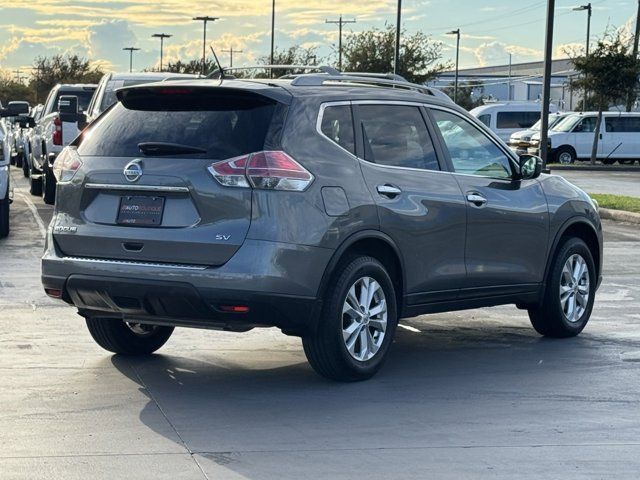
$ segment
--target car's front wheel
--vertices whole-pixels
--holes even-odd
[[[86,322],[89,332],[96,343],[106,350],[115,353],[125,355],[147,355],[153,353],[165,344],[175,329],[171,327],[127,322],[117,319],[87,317]]]
[[[392,280],[384,266],[377,259],[367,256],[354,256],[343,262],[326,294],[318,329],[315,335],[303,337],[303,345],[308,361],[317,373],[327,378],[340,381],[358,381],[370,378],[381,368],[393,339],[397,324],[396,296]]]
[[[30,162],[29,177],[29,190],[31,195],[36,196],[42,196],[42,177],[40,176],[34,177],[37,175],[39,175],[35,169],[32,158]]]
[[[42,182],[42,194],[44,203],[52,206],[55,202],[56,180],[50,167],[46,163],[43,165]]]
[[[561,247],[549,271],[543,303],[538,307],[529,310],[529,316],[534,329],[543,336],[561,338],[576,336],[584,329],[590,317],[593,306],[597,282],[595,266],[592,254],[585,242],[578,238],[570,238]]]
[[[576,154],[574,149],[568,146],[563,146],[557,149],[556,156],[558,163],[565,164],[573,164],[576,159]]]

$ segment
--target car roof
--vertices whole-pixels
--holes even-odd
[[[119,88],[118,92],[140,88],[165,88],[171,86],[176,86],[200,88],[225,88],[252,91],[285,103],[290,103],[291,98],[318,98],[325,101],[370,100],[407,101],[421,103],[430,103],[448,106],[454,106],[453,102],[442,94],[429,94],[406,88],[392,88],[385,86],[366,85],[353,82],[317,85],[297,85],[290,79],[191,79],[189,80],[172,80],[158,84],[145,84]],[[424,87],[425,91],[429,91],[428,87]]]

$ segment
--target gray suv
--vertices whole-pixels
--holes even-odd
[[[547,337],[570,337],[581,333],[590,316],[602,270],[602,227],[595,203],[583,191],[559,177],[541,173],[541,160],[528,155],[518,159],[489,129],[440,94],[397,78],[350,75],[327,72],[274,80],[194,80],[128,87],[117,91],[119,102],[100,117],[56,159],[57,201],[42,263],[42,280],[46,293],[77,307],[97,344],[112,352],[128,355],[149,354],[163,346],[176,326],[246,331],[256,327],[275,326],[287,334],[301,337],[306,357],[319,375],[348,382],[367,378],[378,371],[389,351],[399,319],[423,314],[509,304],[528,310],[534,330]]]

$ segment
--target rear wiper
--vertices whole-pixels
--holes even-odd
[[[161,155],[184,154],[192,154],[205,153],[208,151],[199,147],[175,143],[159,142],[143,142],[138,144],[138,147],[141,152],[146,155]]]

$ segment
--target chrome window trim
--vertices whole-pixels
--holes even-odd
[[[83,188],[90,189],[106,190],[115,191],[126,190],[150,192],[173,193],[189,193],[189,188],[185,187],[171,186],[138,185],[111,184],[86,183]]]

